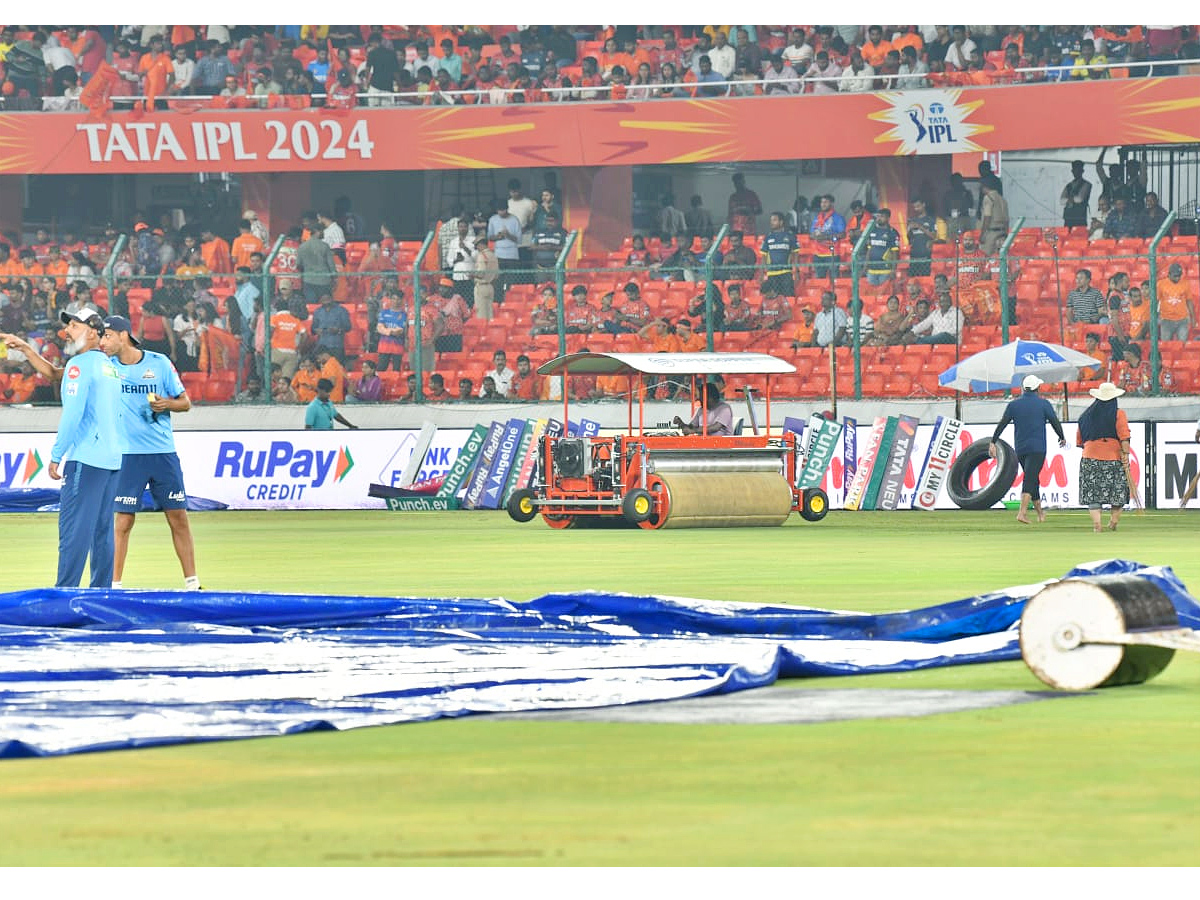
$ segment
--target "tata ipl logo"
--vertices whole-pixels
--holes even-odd
[[[976,135],[992,131],[992,126],[970,121],[970,117],[985,101],[960,102],[961,90],[938,91],[887,92],[877,95],[888,105],[885,109],[868,114],[872,119],[890,124],[892,128],[875,139],[876,143],[897,142],[896,155],[937,154],[986,149],[971,140]]]
[[[0,488],[10,488],[19,480],[19,485],[23,487],[28,486],[43,469],[44,465],[39,452],[33,448],[21,452],[0,454]]]

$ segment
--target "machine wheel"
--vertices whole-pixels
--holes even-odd
[[[802,504],[799,512],[804,520],[812,522],[819,521],[825,517],[828,511],[828,498],[825,492],[819,488],[810,488],[804,490],[802,497]]]
[[[654,498],[649,491],[641,488],[635,488],[626,494],[622,502],[622,514],[627,521],[635,524],[639,524],[649,518],[654,510],[655,502]]]
[[[555,529],[568,529],[574,527],[576,523],[576,517],[573,515],[555,514],[543,512],[543,519],[548,526]]]
[[[515,521],[521,523],[529,522],[537,515],[536,492],[530,489],[521,489],[513,492],[506,505],[506,509],[510,517]]]
[[[991,508],[1011,487],[1017,475],[1018,461],[1014,448],[1003,440],[997,441],[997,453],[998,471],[993,481],[976,491],[970,491],[967,486],[972,474],[988,457],[988,446],[991,439],[981,439],[973,443],[960,454],[950,470],[946,485],[947,494],[953,502],[961,508],[971,510],[985,510]]]
[[[646,484],[646,489],[654,501],[652,511],[648,517],[638,522],[640,528],[652,530],[662,528],[666,521],[670,511],[670,496],[666,486],[659,476],[650,476]]]

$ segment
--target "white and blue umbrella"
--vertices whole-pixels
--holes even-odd
[[[1026,376],[1032,374],[1049,383],[1078,381],[1080,370],[1101,365],[1101,361],[1065,346],[1041,341],[1017,340],[1007,344],[980,352],[962,360],[939,375],[939,386],[974,393],[982,393],[1019,387]]]

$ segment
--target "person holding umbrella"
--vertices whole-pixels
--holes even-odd
[[[1084,449],[1080,465],[1080,502],[1088,508],[1094,532],[1102,531],[1102,505],[1110,505],[1108,529],[1115,532],[1124,506],[1129,502],[1131,489],[1129,464],[1130,444],[1130,431],[1126,413],[1119,409],[1116,400],[1126,392],[1109,381],[1088,391],[1095,400],[1080,417],[1076,443]]]
[[[1047,450],[1045,428],[1047,422],[1058,436],[1060,449],[1067,446],[1062,426],[1050,403],[1038,394],[1038,389],[1044,382],[1038,376],[1030,374],[1024,377],[1022,394],[1008,403],[1002,417],[993,434],[989,448],[989,457],[997,458],[997,440],[1010,422],[1014,424],[1015,448],[1024,476],[1020,504],[1016,520],[1024,524],[1030,524],[1027,514],[1031,501],[1039,523],[1045,521],[1045,513],[1042,506],[1040,492],[1040,474]]]

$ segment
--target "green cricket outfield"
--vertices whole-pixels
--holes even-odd
[[[848,865],[1192,865],[1200,833],[1200,656],[1180,652],[1167,670],[1150,684],[980,711],[796,725],[691,725],[497,720],[482,716],[350,731],[0,762],[0,865]],[[502,513],[234,512],[192,514],[201,575],[209,589],[421,596],[500,596],[522,601],[552,590],[599,589],[878,612],[925,606],[1061,575],[1080,562],[1115,557],[1172,566],[1193,593],[1200,589],[1194,512],[1127,513],[1118,532],[1093,534],[1085,511],[1054,512],[1042,526],[1020,526],[1009,512],[833,513],[816,525],[793,517],[783,528],[678,530],[559,530],[513,523]],[[810,680],[804,687],[1042,691],[1043,687],[1019,661],[899,674]],[[56,517],[10,514],[0,517],[4,551],[0,591],[42,586],[54,579]],[[174,587],[182,583],[163,516],[145,513],[134,530],[125,586]]]

